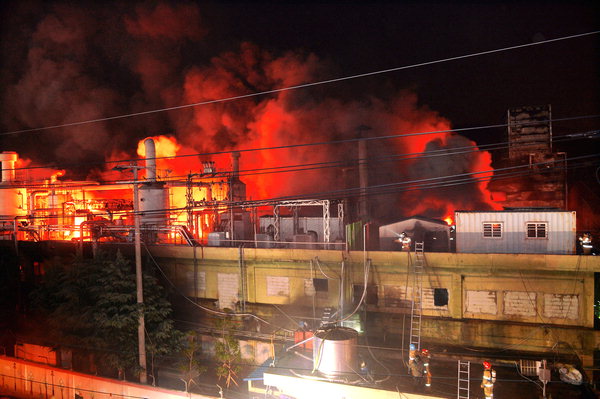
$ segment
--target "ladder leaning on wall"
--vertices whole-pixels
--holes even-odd
[[[421,327],[422,305],[423,294],[422,291],[422,277],[424,265],[424,242],[415,242],[415,249],[414,251],[415,255],[412,273],[413,275],[411,316],[410,339],[409,343],[414,345],[417,350],[421,350]]]
[[[470,399],[470,362],[466,361],[458,360],[458,380],[457,399]]]

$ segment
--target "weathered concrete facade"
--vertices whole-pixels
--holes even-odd
[[[525,254],[481,254],[425,253],[426,265],[423,280],[423,339],[441,343],[542,352],[557,348],[576,352],[590,366],[593,352],[600,344],[600,333],[594,330],[594,271],[600,271],[600,258],[589,256]],[[353,310],[353,299],[362,293],[364,260],[369,258],[371,263],[368,283],[367,310],[373,314],[382,316],[374,328],[385,334],[401,334],[404,315],[409,314],[412,295],[412,280],[408,272],[415,254],[403,252],[355,252],[282,249],[203,248],[195,250],[184,247],[152,247],[151,251],[173,280],[186,295],[218,300],[222,308],[235,303],[293,305],[299,308],[337,306],[343,296],[346,312]],[[447,304],[436,304],[435,296],[440,292],[447,298]],[[342,266],[344,270],[344,295],[340,296]],[[325,280],[326,284],[318,284],[314,279]]]

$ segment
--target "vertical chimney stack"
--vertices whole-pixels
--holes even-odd
[[[156,180],[156,150],[154,140],[149,138],[144,141],[145,149],[146,165],[145,163],[146,169],[146,178],[148,181],[155,182]]]
[[[365,221],[369,219],[369,211],[367,194],[368,182],[368,172],[367,149],[367,144],[366,140],[361,140],[358,142],[359,168],[359,181],[360,187],[359,210],[359,215],[361,219]]]
[[[236,151],[231,153],[232,161],[232,179],[234,180],[238,180],[239,178],[239,163],[240,153]]]

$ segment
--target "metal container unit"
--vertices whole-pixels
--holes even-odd
[[[169,207],[168,196],[168,192],[165,188],[163,183],[159,182],[155,182],[153,183],[143,183],[139,189],[139,209],[141,216],[141,223],[144,224],[163,225],[163,226],[168,224],[168,213]]]
[[[25,189],[14,187],[15,175],[15,165],[19,155],[15,152],[5,152],[7,151],[0,153],[0,168],[1,172],[0,189],[0,216],[11,218],[17,216],[21,216],[25,214],[26,202],[26,193]]]
[[[528,253],[551,254],[574,254],[576,250],[576,211],[522,209],[518,210],[490,211],[455,211],[456,233],[456,251],[460,253]],[[539,233],[546,232],[537,237],[532,237],[528,230],[533,226],[539,228]],[[495,230],[490,234],[490,226]]]
[[[352,329],[345,327],[333,327],[335,328],[320,330],[316,331],[313,346],[313,367],[327,377],[334,378],[346,374],[350,374],[355,375],[358,369],[357,342],[358,332]]]

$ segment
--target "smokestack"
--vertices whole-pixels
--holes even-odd
[[[358,159],[360,192],[359,205],[359,217],[364,221],[369,221],[369,209],[367,195],[368,179],[367,140],[363,139],[358,141]],[[362,125],[357,128],[359,138],[366,136],[366,131],[371,130],[371,128],[367,126]]]
[[[156,180],[156,152],[154,140],[149,138],[144,141],[145,148],[146,164],[146,178],[148,181],[155,182]]]
[[[1,179],[0,184],[9,184],[15,180],[15,164],[18,158],[18,154],[15,152],[10,152],[6,151],[1,153],[0,154],[0,167],[2,171],[1,175]]]
[[[236,151],[231,153],[232,161],[232,179],[236,181],[239,177],[239,163],[240,153]]]

